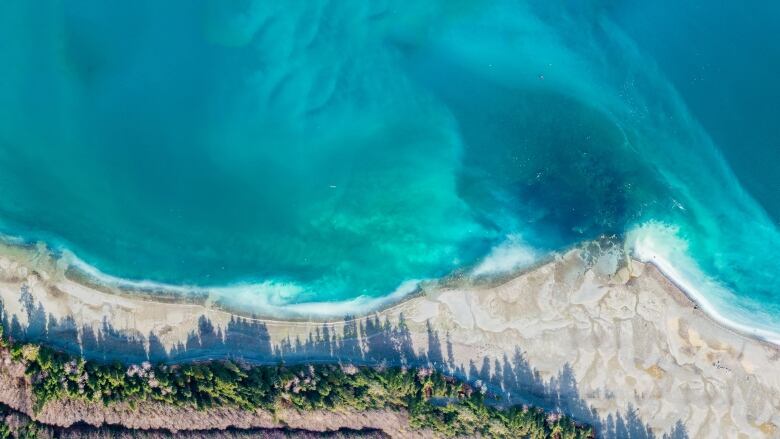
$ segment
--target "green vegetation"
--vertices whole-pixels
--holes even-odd
[[[252,366],[230,361],[218,361],[173,366],[144,364],[126,367],[119,364],[107,365],[75,358],[42,346],[28,344],[7,346],[14,360],[23,362],[33,387],[37,411],[49,402],[63,398],[75,398],[102,404],[109,404],[121,401],[131,404],[147,401],[206,409],[210,407],[229,405],[249,410],[262,409],[273,412],[286,408],[305,410],[356,410],[387,409],[408,411],[412,428],[430,429],[449,437],[479,435],[500,438],[580,438],[593,437],[590,429],[576,424],[569,418],[530,407],[514,407],[502,410],[488,404],[489,397],[484,386],[471,386],[431,369],[377,368],[331,365],[286,366]]]
[[[76,439],[114,439],[118,438],[149,439],[204,439],[208,438],[221,439],[254,439],[258,438],[277,439],[382,439],[387,437],[376,430],[353,430],[345,429],[329,432],[311,432],[300,430],[280,428],[276,429],[237,429],[233,428],[208,430],[199,430],[173,433],[165,430],[130,430],[114,425],[105,425],[98,427],[87,425],[76,425],[68,427],[61,427],[42,424],[30,418],[25,414],[15,411],[0,402],[0,439],[59,439],[63,438]]]
[[[12,413],[7,406],[0,404],[0,439],[16,438],[21,439],[38,439],[41,435],[40,433],[46,428],[36,422],[32,421],[25,416],[16,414],[17,419],[13,422],[8,422],[8,418]]]

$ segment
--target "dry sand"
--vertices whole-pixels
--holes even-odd
[[[685,433],[692,438],[717,437],[754,438],[780,436],[780,350],[774,345],[734,332],[714,322],[654,267],[634,261],[615,265],[615,256],[608,253],[587,263],[581,250],[573,250],[546,264],[497,284],[429,287],[419,295],[383,311],[347,322],[295,322],[259,320],[273,350],[257,357],[239,349],[234,352],[255,360],[315,359],[377,362],[386,348],[389,363],[403,357],[410,361],[434,363],[437,367],[487,383],[496,392],[516,401],[557,408],[596,425],[604,437],[645,437],[648,428],[656,436]],[[109,325],[115,335],[130,336],[148,349],[150,333],[167,352],[202,342],[204,315],[218,336],[227,338],[233,315],[205,304],[164,303],[140,299],[105,288],[98,289],[68,278],[56,261],[42,253],[8,247],[0,254],[0,294],[6,313],[24,328],[34,316],[19,298],[23,288],[52,322],[71,319],[76,328],[91,328],[98,335]],[[390,322],[383,332],[372,325],[377,320]],[[110,350],[121,351],[122,345],[105,345],[101,355]],[[354,346],[344,342],[356,329],[358,333]],[[388,328],[400,328],[405,329],[388,338]],[[199,428],[209,428],[208,419],[195,422]],[[92,414],[94,424],[105,418]]]

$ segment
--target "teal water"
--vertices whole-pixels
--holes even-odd
[[[107,275],[130,280],[219,288],[222,300],[252,311],[292,309],[302,303],[317,304],[313,312],[354,311],[420,279],[433,279],[457,271],[479,276],[517,269],[578,242],[607,234],[626,236],[635,255],[667,265],[680,282],[726,318],[756,326],[780,333],[780,264],[770,256],[780,243],[780,176],[775,170],[779,152],[777,112],[768,101],[780,90],[775,78],[778,44],[767,39],[780,9],[768,3],[759,26],[721,4],[674,9],[642,2],[386,1],[308,2],[278,6],[265,2],[177,1],[116,4],[94,1],[33,3],[13,0],[0,5],[0,228],[7,235],[43,241]],[[681,24],[724,27],[723,21],[734,20],[733,34],[714,33]],[[765,54],[751,67],[744,65],[750,51]],[[326,307],[322,302],[349,304],[346,308]]]

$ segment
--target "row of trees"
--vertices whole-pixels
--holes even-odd
[[[33,389],[36,410],[41,410],[49,402],[64,398],[76,398],[99,404],[123,402],[133,405],[147,401],[205,409],[218,406],[233,406],[248,410],[266,410],[274,412],[284,408],[303,410],[352,410],[387,409],[408,411],[412,428],[429,429],[448,437],[479,435],[500,438],[587,438],[593,436],[592,430],[573,422],[570,418],[531,407],[496,408],[485,388],[478,383],[473,386],[429,368],[375,368],[346,365],[298,365],[254,366],[226,360],[180,365],[154,365],[147,363],[127,367],[117,363],[109,365],[81,359],[34,344],[7,344],[3,346],[15,361],[23,361]]]

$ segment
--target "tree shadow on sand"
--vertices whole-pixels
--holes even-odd
[[[26,315],[26,324],[22,325],[17,315],[6,314],[4,305],[0,300],[0,322],[10,338],[17,341],[37,342],[92,360],[106,362],[139,363],[143,361],[175,363],[216,359],[233,359],[255,364],[334,362],[368,365],[403,366],[427,365],[474,383],[486,386],[497,404],[526,404],[564,413],[595,428],[598,437],[639,439],[654,438],[682,439],[688,437],[685,427],[679,420],[672,430],[661,436],[654,433],[637,415],[637,410],[629,406],[623,411],[603,417],[581,397],[573,370],[567,363],[555,377],[545,380],[527,360],[520,348],[499,358],[487,357],[464,364],[456,364],[449,335],[443,338],[429,323],[427,327],[427,350],[415,350],[411,333],[402,314],[397,325],[376,316],[358,319],[347,316],[345,324],[337,329],[327,324],[319,325],[304,338],[288,338],[273,344],[266,324],[259,320],[233,317],[224,328],[216,326],[204,316],[200,318],[197,328],[189,333],[186,339],[167,351],[156,334],[131,334],[115,329],[106,318],[99,327],[79,326],[72,317],[58,319],[46,312],[42,304],[35,304],[32,296],[26,287],[21,287],[19,299]]]

